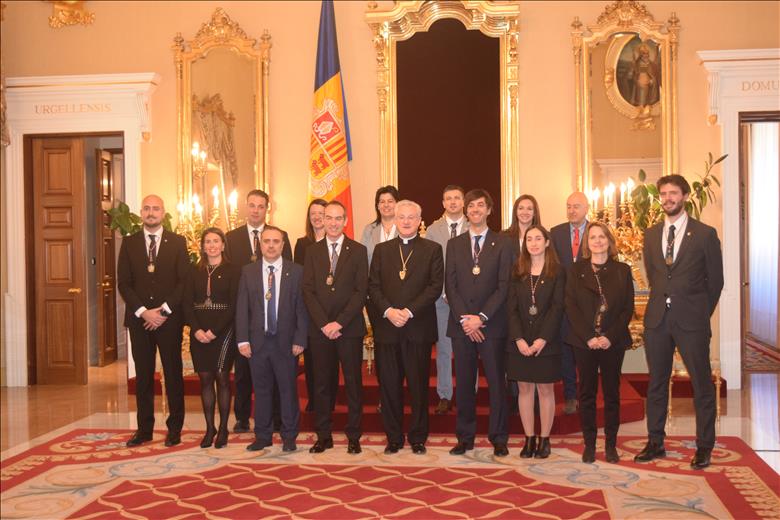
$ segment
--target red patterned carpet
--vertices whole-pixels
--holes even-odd
[[[197,448],[202,432],[185,432],[182,445],[172,449],[163,447],[164,432],[156,432],[154,442],[131,450],[123,446],[131,432],[79,429],[2,461],[1,518],[76,518],[80,519],[151,518],[311,518],[332,519],[369,518],[691,518],[780,518],[780,478],[737,437],[719,437],[712,467],[698,473],[687,465],[694,448],[691,438],[675,438],[667,440],[668,458],[646,465],[633,464],[632,457],[643,446],[644,439],[620,438],[621,464],[606,464],[600,450],[596,464],[584,464],[578,459],[583,445],[579,436],[553,438],[553,455],[547,460],[519,459],[517,442],[512,444],[510,457],[495,459],[486,441],[463,458],[448,455],[453,438],[431,437],[426,455],[413,455],[408,448],[395,455],[383,455],[384,437],[364,435],[362,455],[346,455],[344,438],[336,438],[336,447],[316,456],[308,453],[312,435],[300,435],[298,452],[282,453],[278,445],[255,454],[244,450],[252,435],[232,435],[228,447],[222,450]]]

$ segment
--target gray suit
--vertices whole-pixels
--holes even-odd
[[[303,267],[285,259],[282,264],[278,296],[278,317],[277,334],[268,335],[265,328],[264,290],[263,283],[262,260],[243,267],[236,306],[236,339],[238,344],[249,342],[251,347],[250,365],[255,396],[255,438],[270,443],[273,431],[272,424],[272,392],[274,380],[278,385],[281,404],[281,435],[284,440],[295,440],[298,434],[299,410],[296,384],[297,368],[297,357],[292,355],[292,344],[306,347],[308,320],[302,293]]]
[[[644,317],[645,335],[645,350],[650,376],[647,399],[647,424],[649,440],[660,444],[664,441],[668,399],[668,385],[672,367],[674,348],[678,348],[691,378],[696,414],[696,440],[698,448],[713,448],[715,441],[715,395],[710,363],[710,318],[716,307],[724,283],[721,246],[715,229],[689,217],[678,252],[671,266],[666,265],[662,246],[663,222],[648,229],[645,234],[643,256],[650,289],[650,294]]]
[[[437,381],[437,393],[440,399],[452,400],[453,389],[452,376],[452,342],[446,333],[450,312],[450,308],[444,297],[440,297],[436,303],[438,338],[436,349]],[[440,243],[446,263],[446,255],[447,243],[451,237],[451,230],[446,218],[443,214],[439,219],[433,222],[427,229],[425,238]],[[464,215],[461,232],[468,232],[468,222]]]

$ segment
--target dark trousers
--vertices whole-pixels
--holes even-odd
[[[490,404],[489,429],[488,438],[494,444],[506,444],[508,440],[508,410],[505,362],[505,348],[506,338],[495,339],[487,338],[480,344],[463,337],[452,338],[455,362],[456,380],[456,400],[457,410],[456,433],[457,441],[473,445],[476,433],[476,398],[475,387],[477,374],[478,358],[481,359],[488,385]]]
[[[249,420],[252,409],[252,402],[253,384],[251,368],[249,359],[239,354],[235,360],[235,374],[234,372],[236,390],[234,401],[234,412],[237,421],[245,422]],[[274,381],[273,388],[273,419],[276,426],[280,421],[280,396],[277,384]]]
[[[255,398],[254,416],[255,420],[254,430],[256,439],[271,443],[273,431],[273,390],[274,384],[278,385],[280,400],[281,424],[280,434],[283,440],[296,440],[298,433],[300,413],[297,394],[296,380],[297,372],[297,356],[292,356],[291,345],[280,345],[277,336],[266,336],[263,345],[259,347],[252,347],[252,353],[249,359],[251,369]]]
[[[426,442],[429,431],[429,375],[432,347],[432,343],[416,343],[404,339],[399,343],[386,344],[376,343],[375,350],[382,408],[381,413],[388,442],[403,444],[404,440],[403,427],[404,401],[403,385],[405,377],[410,396],[411,414],[408,435],[409,442],[413,444]]]
[[[597,431],[597,423],[596,404],[599,381],[599,371],[601,375],[601,384],[604,403],[605,438],[608,445],[615,445],[620,422],[620,376],[625,352],[625,348],[596,349],[573,347],[574,354],[579,375],[578,397],[580,418],[584,441],[586,446],[594,447],[596,443]]]
[[[154,426],[154,377],[156,361],[156,351],[159,350],[162,365],[169,412],[166,424],[169,431],[180,432],[184,421],[184,391],[181,347],[182,341],[182,325],[180,320],[172,315],[159,329],[151,331],[145,330],[140,322],[129,327],[132,354],[136,372],[136,397],[138,430],[145,433],[152,433]]]
[[[577,348],[565,343],[562,346],[562,380],[565,400],[575,399],[577,396],[577,375],[574,351]]]
[[[363,338],[339,338],[335,340],[329,340],[323,335],[321,339],[310,339],[309,348],[314,366],[314,392],[315,430],[319,439],[327,439],[332,437],[332,404],[335,400],[335,393],[338,389],[338,384],[333,385],[332,374],[338,372],[340,363],[343,375],[348,407],[347,423],[345,429],[346,437],[353,442],[361,438],[362,402],[362,350]]]
[[[316,362],[313,357],[312,348],[307,348],[303,353],[305,381],[306,381],[308,405],[307,406],[307,411],[314,410],[316,386],[315,364]],[[339,364],[337,362],[332,365],[333,369],[330,380],[331,386],[328,391],[332,398],[330,405],[330,411],[334,410],[339,384]],[[320,339],[309,337],[309,344]],[[317,371],[321,371],[322,367],[317,363]],[[361,339],[361,349],[362,347],[362,337]],[[326,340],[328,339],[321,335]]]
[[[679,351],[690,377],[693,391],[696,420],[696,437],[697,447],[713,449],[715,441],[716,398],[710,363],[710,333],[704,330],[694,331],[683,330],[674,323],[671,323],[666,314],[658,327],[645,330],[645,351],[650,377],[647,396],[647,427],[650,440],[659,443],[664,442],[669,396],[669,380],[671,375],[675,345]]]

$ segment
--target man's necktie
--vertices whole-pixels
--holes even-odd
[[[336,268],[339,256],[337,252],[337,249],[338,243],[333,243],[331,244],[332,248],[332,253],[330,261],[330,270],[331,274],[335,273]]]
[[[451,224],[450,225],[451,230],[450,234],[450,238],[455,238],[457,233],[457,229],[458,223],[453,223]]]
[[[253,252],[252,256],[253,256],[255,260],[259,257],[260,248],[259,239],[259,230],[255,229],[252,232],[254,237],[253,240]]]
[[[667,265],[671,266],[674,261],[674,252],[675,230],[675,226],[670,224],[668,232],[667,243],[665,257],[665,261]]]
[[[574,228],[574,235],[572,243],[572,260],[575,261],[577,260],[577,256],[579,251],[580,243],[579,228]]]
[[[277,330],[276,295],[275,278],[274,274],[275,268],[272,264],[268,266],[269,271],[268,282],[268,292],[270,296],[268,299],[267,312],[267,334],[272,335],[276,334]]]
[[[474,236],[474,256],[475,260],[477,260],[479,256],[480,252],[480,247],[479,242],[482,237],[481,235],[476,235],[478,236]]]
[[[157,236],[153,234],[149,235],[150,242],[148,256],[148,260],[150,265],[155,264],[156,260],[156,240]]]

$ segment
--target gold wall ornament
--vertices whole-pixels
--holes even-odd
[[[502,216],[502,226],[507,228],[511,220],[510,209],[519,191],[519,117],[518,102],[519,83],[518,60],[519,32],[519,4],[507,2],[490,2],[466,0],[458,1],[398,1],[388,10],[379,10],[375,2],[369,2],[365,17],[372,31],[377,65],[377,92],[379,104],[380,138],[380,184],[385,185],[398,185],[398,141],[396,71],[396,43],[410,38],[418,32],[425,32],[437,21],[443,19],[457,19],[469,30],[478,30],[487,36],[499,38],[501,101],[501,187],[502,207],[507,209]]]
[[[203,22],[192,40],[185,40],[180,32],[174,37],[172,46],[176,79],[178,131],[177,135],[178,199],[188,206],[196,193],[207,205],[212,184],[219,186],[220,192],[226,194],[236,191],[241,198],[254,188],[266,189],[270,170],[269,145],[269,112],[268,107],[271,37],[267,29],[259,39],[250,37],[222,8],[216,8],[208,21]],[[219,179],[195,180],[193,176],[192,141],[199,141],[214,167],[209,171]],[[233,123],[223,125],[235,139],[235,154],[232,142],[213,138],[215,129],[203,118],[204,114],[215,110],[232,118],[235,123],[235,132]],[[248,90],[244,95],[236,95],[239,86]],[[220,206],[223,212],[228,208],[224,200]],[[205,135],[213,135],[209,141]],[[213,208],[206,207],[207,214]],[[229,148],[231,153],[222,153]]]
[[[595,185],[607,182],[594,182],[594,126],[599,124],[601,115],[594,110],[594,96],[602,93],[595,88],[602,88],[614,109],[631,121],[625,134],[612,136],[615,142],[628,141],[641,135],[654,136],[660,126],[660,143],[657,149],[663,175],[677,172],[678,164],[677,82],[677,49],[680,27],[678,17],[673,12],[667,22],[657,22],[644,5],[632,0],[618,0],[606,6],[594,25],[584,25],[576,16],[570,27],[575,70],[577,188],[589,194]],[[657,101],[644,104],[620,91],[620,84],[624,77],[617,68],[621,53],[630,45],[629,50],[645,44],[655,49],[660,77],[654,84],[658,97]],[[602,64],[592,62],[599,46],[606,46],[603,77],[592,80],[593,70]],[[615,156],[608,159],[628,158]],[[644,54],[643,48],[638,54]]]
[[[52,14],[48,20],[50,28],[61,28],[67,26],[76,25],[80,24],[85,26],[90,25],[95,21],[95,14],[86,10],[86,1],[80,0],[68,0],[64,1],[52,1]]]

